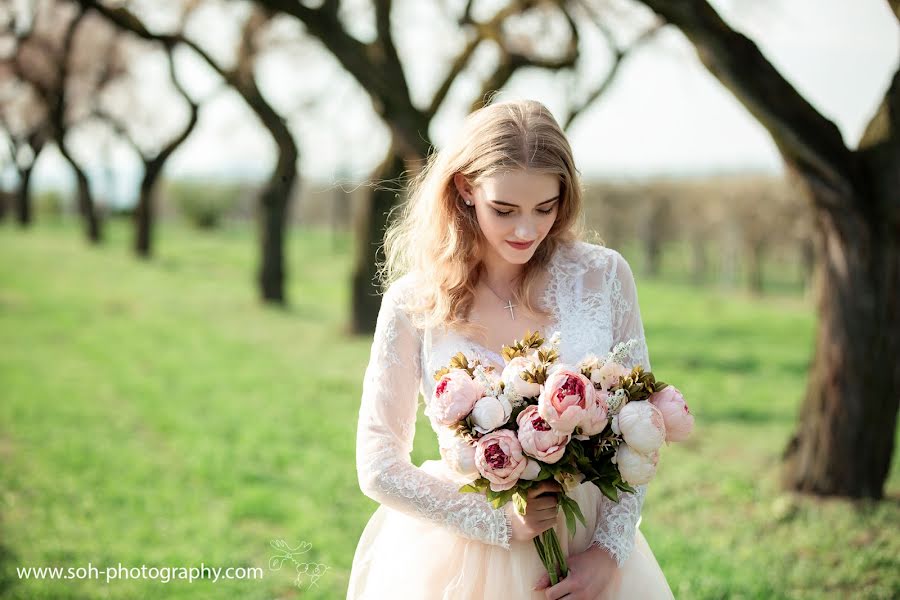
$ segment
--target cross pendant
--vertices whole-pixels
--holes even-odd
[[[513,305],[509,299],[508,302],[506,306],[503,307],[507,309],[511,311],[510,312],[512,320],[516,320],[513,312],[513,308],[518,306],[517,305]]]

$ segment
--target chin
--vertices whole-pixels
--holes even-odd
[[[500,254],[507,261],[514,264],[525,264],[534,256],[535,246],[533,246],[526,251],[517,251],[511,248],[507,246]],[[506,246],[505,242],[502,243]]]

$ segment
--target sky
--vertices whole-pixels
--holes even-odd
[[[626,58],[611,89],[580,116],[569,133],[578,168],[586,178],[636,178],[660,175],[696,175],[746,171],[780,172],[782,162],[768,134],[731,94],[701,66],[692,47],[678,31],[669,26]],[[820,113],[835,122],[849,147],[854,148],[900,61],[900,29],[884,0],[720,0],[711,2],[730,25],[753,39],[766,57]],[[274,54],[258,70],[261,87],[272,103],[286,114],[301,146],[301,175],[328,184],[364,180],[379,162],[388,145],[387,130],[378,121],[363,90],[312,42],[299,54]],[[202,108],[198,128],[168,163],[167,176],[262,179],[273,162],[274,145],[238,96],[222,86],[201,61],[181,50],[178,55],[179,72],[195,97],[210,99]],[[435,30],[430,24],[440,20],[431,10],[435,2],[397,1],[394,15],[397,44],[416,104],[425,105],[456,48],[450,31]],[[129,147],[111,142],[95,152],[97,132],[88,128],[78,133],[85,142],[82,154],[91,165],[92,182],[120,197],[132,196],[138,166]],[[496,54],[486,45],[477,55],[472,68],[453,85],[445,107],[437,115],[429,133],[438,147],[456,130],[478,88],[478,73],[490,68]],[[565,99],[560,91],[571,78],[528,69],[516,75],[499,98],[532,98],[542,101],[562,120]],[[147,130],[158,133],[177,127],[187,114],[177,102],[156,97],[164,74],[156,60],[147,62],[143,100],[151,103],[156,120]],[[228,19],[221,14],[195,15],[193,32],[219,56],[225,56],[229,45]],[[71,174],[54,150],[43,155],[34,174],[37,188],[71,186]],[[594,80],[610,66],[602,40],[585,38],[587,58],[576,82]],[[361,36],[372,34],[363,20],[352,32]]]

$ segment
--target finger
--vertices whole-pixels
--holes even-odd
[[[549,574],[545,573],[538,579],[537,583],[533,589],[537,591],[543,590],[549,586],[550,582]]]
[[[539,498],[539,499],[529,502],[528,506],[532,508],[532,510],[536,511],[555,510],[557,507],[557,503],[553,499],[549,499]]]
[[[562,488],[555,481],[549,480],[551,481],[543,481],[539,483],[535,486],[529,489],[529,493],[533,493],[534,495],[538,495],[542,493],[559,491],[558,490]]]
[[[568,574],[565,578],[555,585],[549,588],[545,592],[548,599],[555,600],[563,597],[567,594],[574,594],[580,586],[574,575],[575,571],[570,566]]]
[[[534,498],[545,491],[545,487],[543,484],[539,484],[530,488],[529,488],[526,494],[526,498],[530,499]]]

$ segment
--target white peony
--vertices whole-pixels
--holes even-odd
[[[634,401],[626,404],[618,413],[618,427],[626,443],[640,453],[649,454],[661,447],[666,437],[666,430],[663,415],[654,405],[646,401]]]
[[[505,396],[496,397],[490,396],[484,396],[476,402],[472,410],[471,415],[474,425],[474,429],[483,434],[488,433],[496,429],[506,423],[511,415],[512,407],[510,403]]]
[[[624,481],[633,486],[647,484],[655,475],[659,457],[658,449],[647,455],[638,452],[627,444],[623,443],[618,446],[615,456],[614,461],[617,465],[621,476]]]

